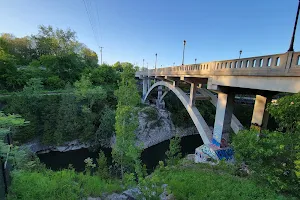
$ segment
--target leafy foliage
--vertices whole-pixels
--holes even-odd
[[[18,171],[14,171],[12,179],[12,185],[11,185],[8,197],[9,200],[19,199],[34,200],[39,199],[52,200],[56,199],[65,200],[72,200],[83,199],[89,196],[95,197],[100,196],[105,192],[110,193],[117,192],[121,190],[120,184],[117,182],[108,182],[102,179],[97,176],[88,176],[81,173],[77,173],[73,170],[64,170],[55,172],[48,170],[44,170],[43,173],[38,172]]]
[[[271,186],[277,191],[289,193],[293,194],[299,197],[300,179],[300,133],[299,124],[300,120],[299,109],[300,111],[299,102],[299,94],[294,94],[296,95],[286,96],[278,99],[276,104],[271,104],[267,107],[270,113],[280,125],[280,130],[285,132],[272,131],[274,132],[264,131],[260,134],[254,130],[247,131],[247,130],[241,132],[233,138],[233,143],[236,153],[236,157],[239,162],[244,162],[248,165],[256,179],[263,182],[267,182]]]
[[[116,113],[116,121],[115,125],[116,135],[116,142],[113,148],[113,158],[116,163],[120,167],[122,179],[123,179],[125,171],[130,173],[134,171],[141,176],[142,172],[142,169],[140,161],[140,155],[141,151],[139,147],[137,147],[135,141],[136,137],[134,132],[138,126],[137,111],[136,107],[140,102],[140,98],[136,86],[134,76],[135,71],[132,65],[127,65],[121,75],[121,82],[118,89],[115,93],[118,99],[118,103]]]
[[[167,158],[166,161],[169,166],[177,164],[180,159],[182,156],[181,152],[181,148],[180,144],[181,138],[177,136],[176,136],[170,140],[169,149],[166,153],[165,152]]]
[[[269,112],[275,119],[279,124],[281,128],[281,130],[286,129],[287,132],[300,132],[300,93],[292,95],[289,95],[281,98],[277,100],[277,102],[268,106],[268,110]]]
[[[81,73],[83,72],[84,68],[96,68],[98,60],[96,53],[89,49],[83,44],[79,43],[76,39],[76,33],[69,29],[65,30],[59,29],[55,29],[50,26],[40,26],[38,34],[21,38],[17,38],[10,34],[5,33],[0,36],[0,89],[15,90],[20,90],[30,78],[41,78],[43,82],[48,89],[56,89],[63,88],[67,82],[73,83],[80,78]]]
[[[100,151],[98,156],[97,163],[98,167],[97,168],[97,175],[103,179],[108,179],[110,176],[108,166],[107,160],[103,151]]]
[[[150,121],[157,120],[158,116],[157,110],[155,108],[151,107],[146,107],[142,109],[141,112],[145,113],[147,116],[147,121]]]
[[[295,149],[292,149],[290,145],[292,140],[297,138],[291,138],[290,135],[279,132],[269,132],[267,131],[261,132],[265,135],[259,139],[258,134],[255,130],[248,131],[246,130],[241,132],[234,137],[233,144],[236,152],[236,156],[237,160],[241,162],[245,162],[250,168],[254,176],[259,180],[266,181],[274,188],[278,191],[288,192],[292,192],[296,193],[300,186],[300,182],[296,175],[297,170],[294,162],[296,159]]]
[[[112,138],[110,137],[114,134],[115,128],[114,129],[115,121],[115,110],[112,109],[108,107],[105,107],[102,111],[101,117],[99,121],[100,123],[100,124],[96,132],[96,137],[98,142],[103,146],[108,146],[110,141],[110,139],[108,142],[108,138]]]

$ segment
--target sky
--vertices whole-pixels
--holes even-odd
[[[242,57],[248,57],[286,52],[289,46],[295,19],[298,4],[298,0],[192,0],[0,0],[0,33],[11,33],[19,37],[38,33],[38,25],[49,25],[63,29],[69,28],[77,32],[77,39],[96,52],[100,61],[100,53],[99,46],[103,46],[103,61],[109,64],[119,61],[123,62],[127,61],[142,66],[145,58],[145,67],[154,68],[156,52],[158,55],[157,67],[165,67],[173,65],[180,65],[182,61],[183,40],[186,40],[185,57],[185,64],[194,63],[196,57],[197,63],[218,60],[233,59],[239,57],[239,51],[243,50]],[[296,34],[295,51],[300,50],[300,29]],[[89,21],[88,13],[90,13],[92,26]],[[85,2],[88,8],[86,11]]]

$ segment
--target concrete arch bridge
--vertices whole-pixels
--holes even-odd
[[[190,115],[204,143],[205,144],[196,151],[196,160],[205,162],[210,159],[218,159],[225,158],[229,160],[233,158],[233,152],[226,144],[228,140],[228,134],[231,129],[236,133],[243,128],[241,124],[232,113],[234,105],[234,99],[236,94],[256,94],[251,124],[259,130],[266,128],[268,120],[268,113],[266,110],[267,103],[272,101],[272,96],[280,92],[296,93],[300,92],[300,52],[289,51],[283,54],[267,55],[248,58],[209,62],[189,65],[173,66],[162,68],[136,72],[136,77],[143,80],[143,100],[146,100],[152,90],[157,87],[158,91],[157,102],[158,106],[169,89],[173,91],[183,104]],[[196,100],[210,100],[216,107],[216,113],[213,132],[211,131],[203,118],[195,106]],[[190,84],[190,91],[188,95],[177,86],[182,81]],[[217,97],[212,94],[209,90],[217,92]],[[167,90],[163,93],[164,86]],[[202,94],[197,96],[197,91]],[[151,86],[151,80],[155,83]]]

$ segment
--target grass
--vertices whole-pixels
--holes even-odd
[[[210,200],[225,200],[229,199],[240,200],[251,200],[255,199],[268,200],[277,200],[292,199],[278,194],[274,191],[265,185],[258,185],[254,180],[238,177],[230,174],[228,169],[224,170],[221,166],[213,167],[209,165],[197,164],[190,164],[190,166],[184,166],[168,167],[157,169],[146,181],[148,185],[155,185],[168,184],[168,192],[173,194],[176,200],[197,200],[201,199]]]
[[[85,175],[81,173],[77,173],[73,170],[64,170],[55,172],[50,170],[43,170],[43,172],[13,171],[12,183],[9,191],[8,200],[24,199],[29,200],[43,199],[44,200],[74,200],[81,199],[85,198],[89,196],[94,197],[99,197],[103,193],[107,193],[120,192],[122,189],[118,181],[107,181],[103,180],[99,177],[95,176],[91,176]]]

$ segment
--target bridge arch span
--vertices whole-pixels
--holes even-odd
[[[163,81],[159,81],[152,85],[150,88],[147,92],[143,100],[144,101],[147,99],[152,90],[156,87],[160,86],[164,86],[172,90],[182,103],[188,112],[194,123],[202,139],[204,144],[211,144],[212,138],[212,132],[202,116],[198,110],[195,106],[190,106],[189,103],[189,97],[180,88],[173,85],[167,82]]]

